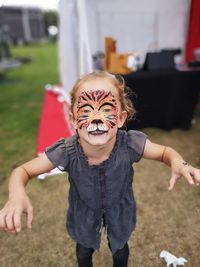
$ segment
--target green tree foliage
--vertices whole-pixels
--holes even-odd
[[[48,35],[48,27],[54,25],[54,26],[58,26],[58,12],[53,10],[47,10],[43,12],[44,19],[45,25],[45,30]]]

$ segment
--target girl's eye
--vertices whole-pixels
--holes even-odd
[[[100,108],[99,110],[105,113],[109,113],[112,112],[113,108],[111,105],[111,104],[108,103],[104,103]]]
[[[81,111],[84,113],[87,114],[91,112],[89,109],[85,109]]]
[[[107,108],[103,109],[103,112],[108,113],[112,111],[110,108]]]

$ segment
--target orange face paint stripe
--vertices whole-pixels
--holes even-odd
[[[117,104],[115,98],[110,91],[106,92],[102,89],[103,90],[89,91],[83,91],[79,97],[77,105],[77,111],[78,115],[77,118],[78,126],[80,129],[84,127],[88,127],[89,124],[95,119],[101,120],[103,124],[104,122],[109,128],[113,128],[116,124],[117,120]],[[107,105],[109,108],[105,109]],[[106,112],[104,111],[107,110]]]

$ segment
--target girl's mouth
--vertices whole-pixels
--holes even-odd
[[[104,134],[108,132],[108,130],[106,131],[100,130],[96,130],[94,131],[90,131],[87,133],[95,136],[99,136]]]

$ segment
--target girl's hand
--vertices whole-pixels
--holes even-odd
[[[147,139],[145,146],[144,151],[143,157],[147,159],[152,159],[160,161],[171,167],[171,171],[172,171],[168,189],[170,191],[173,189],[175,184],[177,180],[183,176],[187,180],[189,184],[194,185],[199,185],[200,183],[200,169],[195,168],[186,163],[183,159],[179,153],[170,147],[168,147],[153,143],[151,141]]]
[[[190,185],[199,185],[200,183],[200,169],[195,168],[185,162],[181,160],[177,160],[179,161],[172,162],[171,167],[172,172],[171,174],[171,178],[170,178],[168,190],[171,191],[174,187],[175,184],[177,180],[183,176],[187,181]]]
[[[31,229],[32,225],[33,214],[33,210],[29,197],[25,194],[19,196],[10,198],[1,211],[0,209],[0,230],[2,230],[13,233],[17,233],[21,231],[22,226],[21,225],[21,219],[22,213],[26,213],[27,228]]]

